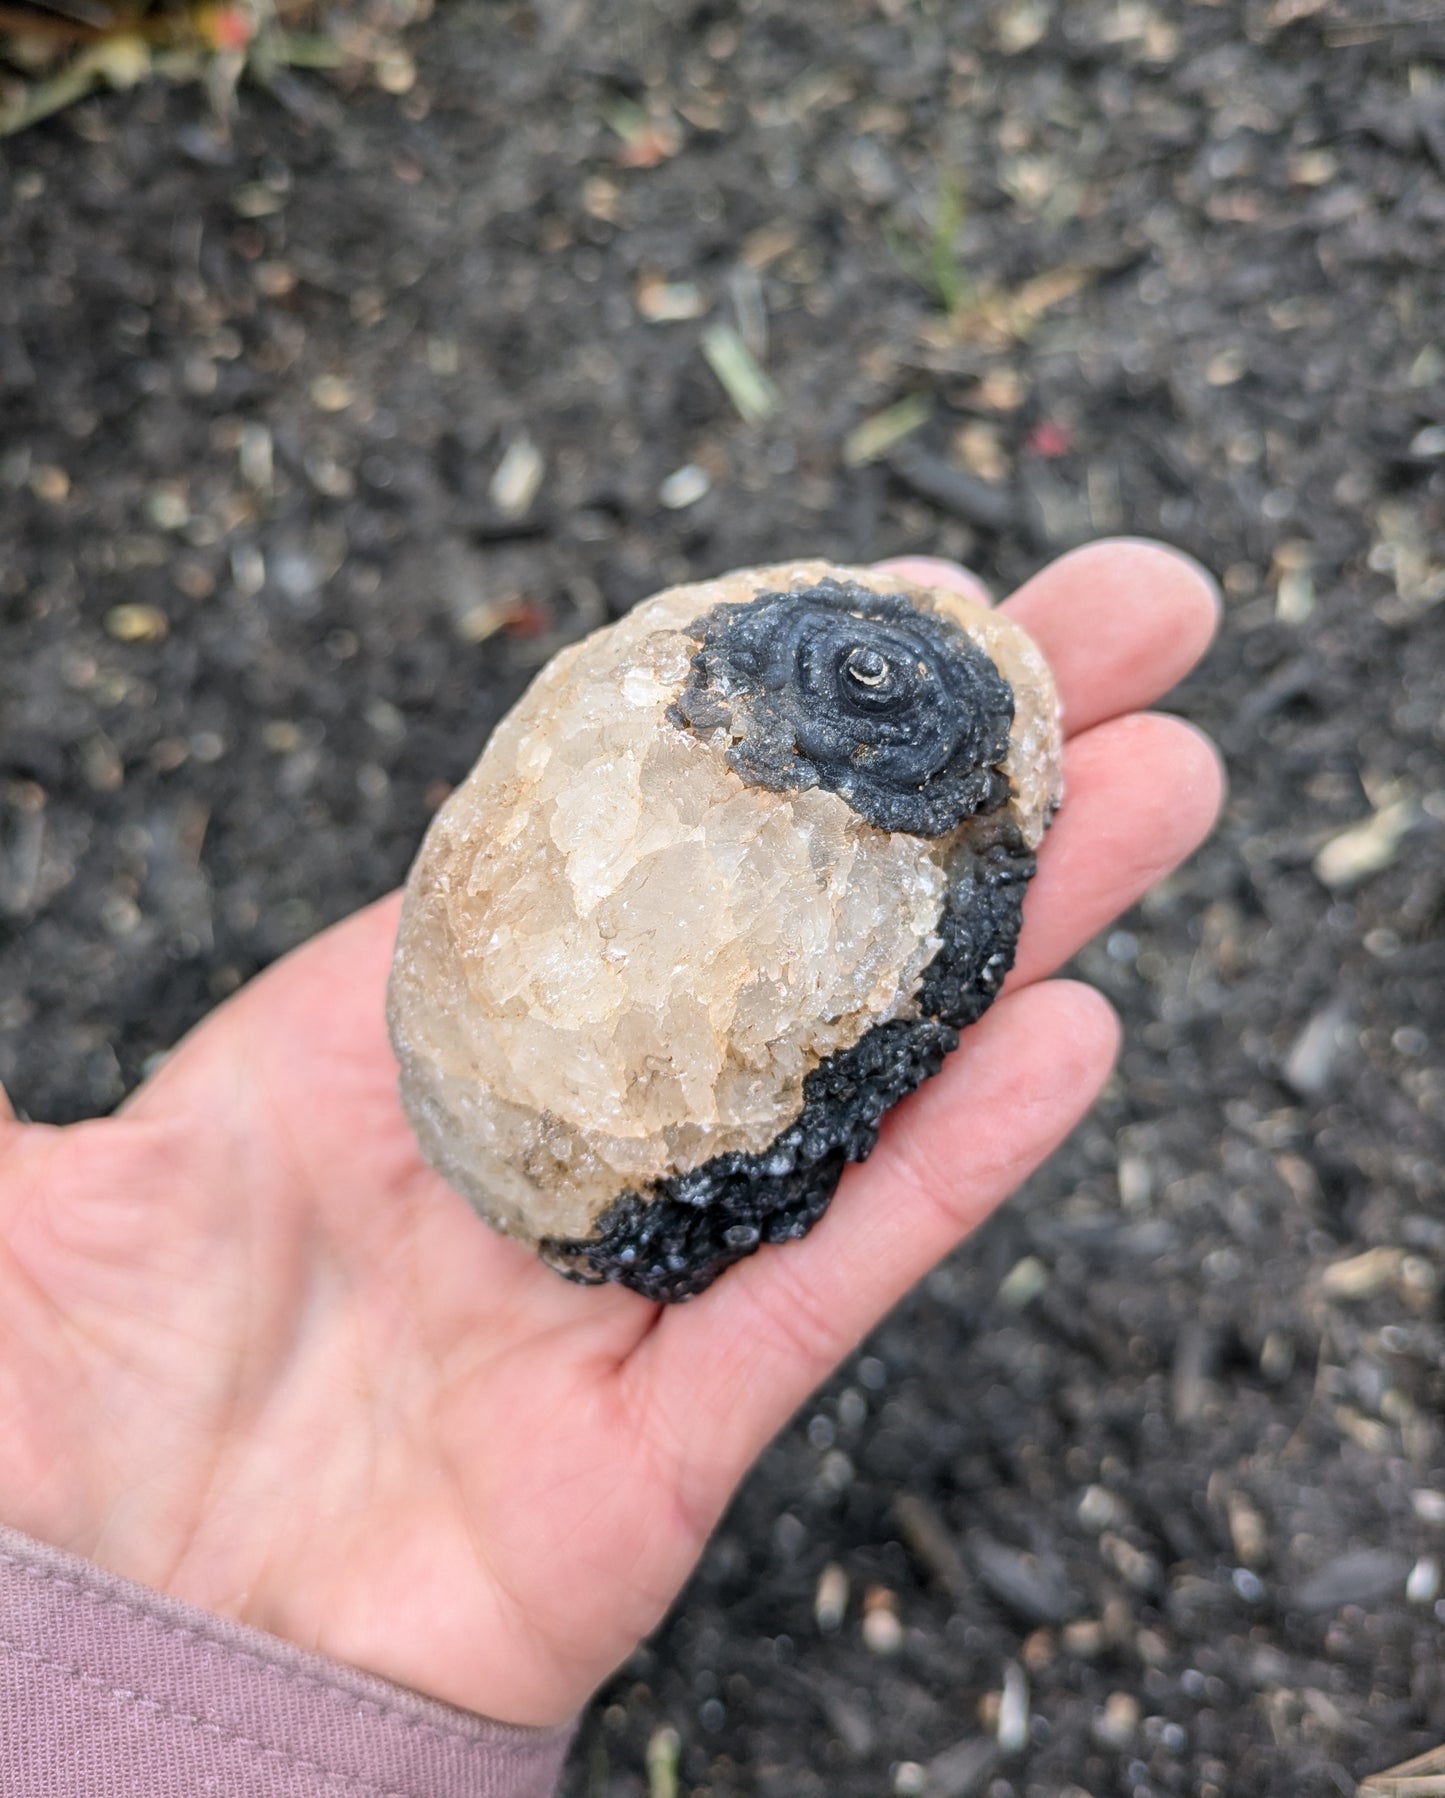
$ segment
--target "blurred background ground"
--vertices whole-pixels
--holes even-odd
[[[1437,5],[1375,0],[963,4],[961,0],[449,0],[378,81],[281,72],[218,128],[204,86],[153,81],[65,108],[0,151],[0,1075],[31,1116],[62,1121],[110,1108],[184,1028],[273,957],[400,879],[430,813],[550,648],[670,581],[805,552],[858,561],[914,550],[963,558],[1004,590],[1077,540],[1118,531],[1166,537],[1219,572],[1228,614],[1219,649],[1177,703],[1225,744],[1234,796],[1215,841],[1080,964],[1124,1013],[1127,1047],[1104,1103],[1029,1191],[900,1310],[763,1459],[668,1624],[598,1698],[573,1756],[568,1798],[927,1795],[1329,1795],[1445,1736],[1440,1597],[1445,1538],[1441,978],[1445,971],[1445,288],[1445,22]]]

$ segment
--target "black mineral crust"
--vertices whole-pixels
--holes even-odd
[[[985,652],[952,622],[897,595],[879,594],[854,584],[825,580],[810,588],[760,594],[749,602],[719,605],[690,628],[702,643],[674,711],[674,720],[706,737],[722,728],[732,740],[726,758],[746,783],[780,792],[818,786],[839,794],[861,816],[880,829],[934,838],[948,833],[969,817],[994,810],[1008,798],[1008,782],[1000,767],[1007,755],[1014,710],[1013,692]]]
[[[642,1192],[626,1192],[603,1213],[592,1236],[584,1240],[546,1239],[540,1250],[552,1267],[583,1283],[619,1282],[655,1301],[677,1302],[702,1292],[728,1267],[766,1244],[804,1236],[826,1209],[846,1162],[866,1160],[876,1143],[882,1116],[938,1069],[962,1030],[990,1006],[1014,960],[1025,891],[1036,862],[1012,827],[984,823],[951,858],[941,948],[925,971],[919,995],[922,1018],[881,1023],[850,1048],[826,1059],[804,1082],[804,1111],[761,1154],[726,1154]]]
[[[760,1154],[727,1154],[641,1192],[625,1192],[603,1213],[589,1239],[544,1241],[540,1250],[551,1265],[582,1283],[619,1282],[657,1301],[679,1301],[703,1291],[726,1268],[763,1245],[802,1237],[824,1212],[846,1163],[868,1157],[886,1111],[938,1070],[961,1030],[990,1005],[1013,961],[1024,892],[1035,861],[1014,830],[991,818],[1010,797],[1004,763],[1014,711],[1013,692],[987,655],[950,621],[898,597],[827,579],[808,589],[762,593],[748,603],[720,605],[690,628],[701,645],[673,714],[676,723],[707,738],[724,729],[729,762],[745,782],[783,793],[817,785],[836,793],[873,826],[934,839],[976,821],[950,857],[940,950],[925,970],[918,997],[921,1018],[882,1023],[807,1077],[801,1115]]]

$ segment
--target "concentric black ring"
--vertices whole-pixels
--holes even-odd
[[[819,785],[838,794],[876,827],[936,838],[971,816],[997,809],[1008,799],[1008,782],[999,769],[1006,757],[1013,714],[1013,693],[985,652],[949,620],[898,597],[830,580],[802,590],[762,593],[749,603],[720,605],[691,628],[702,642],[675,711],[677,721],[705,736],[723,726],[731,739],[727,759],[747,783],[782,792]]]

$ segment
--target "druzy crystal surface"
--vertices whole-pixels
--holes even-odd
[[[388,1005],[404,1104],[427,1158],[494,1223],[579,1280],[620,1280],[657,1299],[685,1298],[760,1244],[802,1234],[823,1210],[845,1162],[868,1154],[884,1110],[936,1069],[961,1028],[986,1008],[1010,963],[1032,857],[1058,797],[1058,716],[1051,680],[1039,654],[1019,630],[981,607],[877,573],[808,563],[752,570],[666,592],[554,658],[495,733],[474,770],[436,817],[409,880]]]

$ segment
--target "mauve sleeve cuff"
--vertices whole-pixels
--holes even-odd
[[[568,1745],[570,1726],[544,1730],[501,1726],[153,1592],[0,1526],[0,1793],[7,1798],[352,1798],[552,1798]]]

